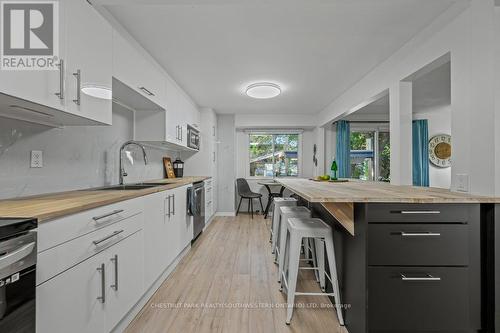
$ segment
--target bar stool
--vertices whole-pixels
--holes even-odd
[[[287,228],[286,223],[289,218],[310,218],[311,214],[310,210],[303,206],[284,206],[280,208],[280,217],[278,223],[279,232],[277,242],[275,249],[275,262],[279,263],[278,278],[278,282],[281,282],[281,276],[279,273],[282,270],[284,261],[284,256],[281,256],[281,253],[284,253],[285,243],[284,241],[287,234]]]
[[[334,298],[337,315],[340,325],[344,325],[344,321],[341,306],[341,300],[338,282],[332,229],[323,221],[317,218],[289,218],[283,229],[286,229],[286,237],[283,241],[284,245],[282,256],[286,265],[280,271],[282,284],[285,288],[287,293],[287,304],[288,302],[286,324],[290,324],[293,313],[294,301],[296,295],[320,295],[333,296]],[[334,293],[296,292],[297,277],[299,268],[300,252],[303,238],[323,239],[325,243],[328,261],[330,269],[330,275],[325,274],[332,284]]]
[[[271,232],[271,239],[272,253],[275,253],[277,241],[279,233],[280,227],[280,208],[286,206],[297,206],[297,199],[288,197],[278,197],[274,198],[272,214]]]

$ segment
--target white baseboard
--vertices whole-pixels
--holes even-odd
[[[216,212],[216,214],[214,215],[219,216],[236,216],[236,213],[234,212]]]
[[[144,294],[141,298],[130,310],[125,316],[111,331],[112,333],[124,332],[127,327],[133,320],[146,304],[162,284],[169,276],[174,270],[182,258],[188,253],[191,248],[191,244],[189,244],[165,270],[158,278],[149,288]]]

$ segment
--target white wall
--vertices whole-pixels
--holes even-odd
[[[307,114],[235,114],[235,128],[302,128],[312,128],[316,127],[317,120],[315,115]]]
[[[452,189],[456,189],[456,174],[470,174],[470,192],[479,194],[490,195],[495,192],[495,172],[495,132],[499,132],[498,123],[495,127],[495,96],[493,92],[496,82],[494,74],[494,51],[496,46],[493,39],[494,26],[494,0],[471,0],[470,3],[457,3],[448,10],[383,63],[374,69],[322,111],[319,115],[319,124],[323,125],[347,113],[365,101],[381,93],[431,62],[447,53],[451,53],[451,106],[453,110],[451,129],[454,144],[452,172]]]
[[[133,139],[133,113],[114,104],[113,109],[113,126],[96,126],[68,127],[60,129],[47,127],[8,119],[0,118],[0,198],[8,198],[52,192],[101,186],[118,183],[118,156],[119,148],[125,141]],[[135,182],[143,180],[163,178],[162,156],[173,156],[172,152],[148,149],[149,164],[145,167],[142,157],[142,153],[133,146],[128,149],[133,152],[133,165],[128,159],[124,159],[124,166],[129,176],[125,177],[125,182]],[[43,168],[30,168],[30,150],[43,150]]]
[[[440,106],[439,108],[420,111],[413,114],[413,119],[428,119],[428,124],[429,138],[438,134],[447,134],[451,135],[451,106]],[[449,189],[451,185],[451,168],[438,168],[429,162],[429,185],[432,187],[436,187]]]

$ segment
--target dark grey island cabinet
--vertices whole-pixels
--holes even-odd
[[[314,216],[320,217],[336,229],[335,243],[341,280],[341,293],[346,326],[350,333],[367,332],[494,332],[494,302],[493,247],[494,205],[477,203],[467,204],[370,203],[353,203],[355,235],[348,233],[322,204],[304,201],[302,202],[311,208]]]
[[[408,186],[399,186],[378,182],[367,182],[352,180],[341,183],[318,182],[306,179],[288,179],[277,179],[281,184],[301,198],[300,204],[310,207],[314,217],[320,217],[334,229],[334,242],[345,323],[349,333],[384,332],[398,333],[447,332],[500,332],[500,198],[473,195],[435,188]],[[331,286],[327,286],[327,291],[331,292]]]

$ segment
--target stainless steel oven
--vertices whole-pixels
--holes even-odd
[[[196,129],[193,127],[189,125],[187,125],[187,146],[191,148],[199,150],[200,148],[200,132]]]
[[[11,332],[22,333],[35,332],[36,328],[36,270],[37,248],[37,232],[36,234],[37,223],[34,219],[0,218],[0,332]]]
[[[188,188],[187,194],[188,198],[188,215],[192,216],[193,222],[193,241],[197,238],[202,231],[205,226],[205,195],[204,182],[197,182],[192,184],[194,186]]]

